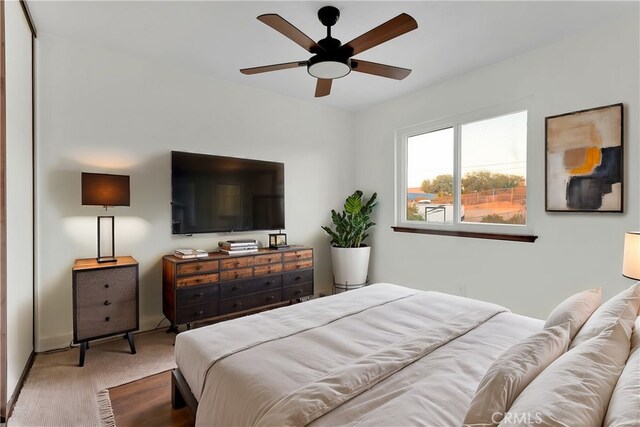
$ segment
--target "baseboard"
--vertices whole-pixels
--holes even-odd
[[[18,382],[11,397],[7,403],[7,420],[11,417],[14,406],[17,401],[19,395],[24,384],[26,378],[33,365],[36,353],[32,351],[20,377]]]
[[[68,348],[73,338],[73,332],[68,332],[70,333],[55,336],[40,338],[36,344],[36,351],[37,353]],[[154,329],[161,323],[165,316],[153,316],[140,319],[138,332],[146,332]],[[163,323],[168,327],[169,323],[166,319]]]

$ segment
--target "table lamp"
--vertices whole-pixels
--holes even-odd
[[[91,205],[104,206],[106,211],[109,206],[130,206],[130,180],[128,175],[99,174],[82,172],[82,205]],[[101,263],[106,262],[116,262],[115,253],[115,223],[114,216],[97,216],[97,262]]]
[[[640,231],[625,232],[623,263],[623,276],[627,277],[631,279],[640,280]]]

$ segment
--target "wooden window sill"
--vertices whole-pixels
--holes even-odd
[[[511,241],[533,243],[539,237],[535,235],[520,235],[514,234],[492,233],[477,232],[446,230],[429,229],[405,227],[393,226],[392,229],[396,232],[436,235],[471,238]]]

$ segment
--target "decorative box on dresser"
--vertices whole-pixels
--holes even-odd
[[[132,355],[136,353],[134,340],[132,332],[139,329],[139,272],[137,260],[130,256],[116,257],[116,262],[98,263],[95,258],[75,260],[72,272],[73,294],[73,340],[75,344],[81,343],[79,366],[83,366],[86,350],[90,340],[121,334],[126,334]]]
[[[300,246],[294,246],[284,249],[261,249],[255,253],[235,255],[228,255],[217,252],[210,253],[207,258],[181,259],[169,254],[163,257],[163,312],[171,324],[170,330],[177,332],[177,324],[187,324],[188,329],[193,322],[212,318],[256,311],[304,297],[313,295],[314,290],[313,271],[313,249]]]

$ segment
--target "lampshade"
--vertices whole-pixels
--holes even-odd
[[[130,206],[130,180],[128,175],[117,175],[88,173],[82,172],[82,205],[117,206]]]
[[[626,277],[633,279],[640,280],[640,230],[635,232],[626,232],[625,235],[624,245],[623,268],[622,274]]]

